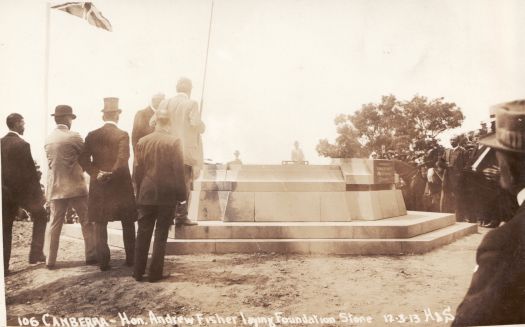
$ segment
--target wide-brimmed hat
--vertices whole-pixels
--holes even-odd
[[[108,97],[103,99],[104,101],[104,108],[100,111],[105,112],[121,112],[123,111],[119,108],[118,101],[119,103],[119,98],[113,97]]]
[[[68,105],[58,105],[57,107],[56,105],[55,112],[50,116],[57,116],[55,117],[66,116],[70,116],[74,119],[76,119],[76,116],[73,112],[72,108]]]
[[[495,112],[496,132],[491,134],[479,140],[480,143],[496,149],[520,153],[525,153],[525,100],[517,100],[515,101],[496,105],[491,108],[491,112]]]

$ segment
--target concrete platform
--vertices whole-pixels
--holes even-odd
[[[169,239],[165,253],[175,255],[206,253],[224,254],[229,253],[279,253],[302,254],[324,254],[347,255],[396,255],[426,253],[436,248],[452,242],[462,237],[476,232],[478,227],[474,224],[464,223],[457,223],[446,228],[407,239],[250,239],[230,239],[186,240]]]
[[[200,226],[176,228],[171,228],[169,237],[166,253],[172,255],[206,253],[252,253],[261,252],[272,253],[367,255],[395,255],[427,252],[456,240],[464,236],[477,232],[477,225],[466,223],[455,223],[455,216],[450,214],[419,212],[410,212],[405,216],[375,221],[334,222],[314,223],[295,222],[247,223],[200,222]],[[109,223],[108,234],[108,241],[112,246],[123,247],[120,223]],[[82,238],[79,224],[69,225],[65,224],[62,233],[75,238]]]
[[[328,222],[237,222],[201,221],[198,226],[176,228],[170,236],[176,239],[295,239],[356,239],[379,238],[410,238],[418,235],[449,226],[455,223],[455,214],[419,212],[411,211],[407,215],[392,218],[374,221]]]

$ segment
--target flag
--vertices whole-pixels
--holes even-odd
[[[109,20],[105,18],[99,10],[90,2],[69,2],[59,5],[54,6],[50,8],[64,11],[75,16],[85,19],[88,23],[97,27],[104,29],[108,31],[113,31]]]

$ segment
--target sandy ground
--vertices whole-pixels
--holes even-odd
[[[100,272],[97,266],[84,266],[83,242],[62,237],[56,270],[47,270],[43,264],[28,265],[28,254],[31,224],[26,222],[15,222],[11,268],[13,273],[5,279],[8,324],[17,326],[33,317],[40,327],[53,322],[52,317],[91,317],[102,318],[111,326],[136,325],[165,326],[161,320],[150,319],[150,311],[170,322],[170,318],[194,318],[193,325],[188,322],[178,325],[227,326],[319,325],[323,317],[323,326],[383,326],[404,324],[432,326],[446,326],[468,288],[475,263],[475,251],[486,231],[480,227],[479,232],[424,255],[356,257],[348,256],[317,256],[262,254],[201,255],[171,256],[166,258],[165,272],[171,272],[171,277],[158,283],[137,282],[131,277],[132,269],[123,265],[123,249],[112,248],[112,271]],[[87,325],[87,320],[76,319],[77,326]],[[278,319],[279,313],[292,320]],[[55,320],[59,326],[66,326],[63,321]],[[307,320],[293,320],[297,317],[304,319],[303,313]],[[129,320],[122,320],[125,314]],[[90,319],[95,326],[96,320]]]

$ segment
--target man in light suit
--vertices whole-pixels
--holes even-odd
[[[45,198],[40,185],[40,177],[31,154],[30,145],[21,138],[25,130],[24,118],[20,114],[14,113],[8,116],[6,120],[7,126],[10,130],[1,140],[2,217],[3,235],[4,275],[8,275],[11,250],[13,222],[20,207],[26,209],[30,214],[33,221],[33,231],[29,259],[30,264],[46,261],[43,251],[47,216],[44,206]]]
[[[187,192],[186,199],[177,206],[175,217],[175,222],[176,226],[186,225],[187,226],[196,225],[196,223],[191,221],[188,217],[188,202],[193,180],[199,176],[203,163],[203,156],[202,139],[201,135],[205,130],[205,124],[202,122],[198,104],[195,100],[190,99],[192,88],[192,83],[190,79],[183,77],[178,82],[176,86],[177,95],[167,100],[162,101],[159,108],[168,110],[171,120],[171,132],[176,138],[181,140],[184,163],[184,174]]]
[[[148,278],[151,283],[163,278],[163,268],[166,242],[176,203],[185,199],[187,194],[184,179],[184,171],[180,139],[175,138],[170,132],[170,115],[165,108],[157,111],[155,132],[144,137],[137,144],[137,167],[135,176],[137,189],[137,202],[139,214],[135,255],[134,278],[138,281],[142,281],[146,268],[147,258],[153,230],[155,227],[155,236]]]
[[[110,269],[110,251],[108,243],[107,225],[109,221],[121,221],[126,259],[126,265],[132,266],[134,259],[135,235],[135,223],[137,215],[133,188],[128,163],[130,154],[128,133],[117,127],[121,110],[118,105],[118,98],[105,98],[103,113],[104,126],[91,132],[86,136],[84,150],[81,156],[80,162],[82,166],[91,177],[89,189],[88,214],[89,221],[95,223],[95,235],[98,259],[98,263],[102,271]]]
[[[518,100],[496,106],[496,133],[480,139],[480,142],[496,150],[496,155],[500,172],[499,182],[502,188],[512,193],[520,207],[511,220],[503,225],[487,233],[477,250],[476,257],[477,264],[470,286],[464,299],[457,309],[456,316],[452,326],[467,326],[525,324],[525,100]]]
[[[70,130],[72,122],[76,117],[69,105],[59,105],[55,109],[54,117],[57,127],[47,138],[45,142],[45,149],[48,161],[48,172],[47,197],[51,205],[51,224],[46,239],[46,246],[48,250],[47,267],[52,270],[55,266],[59,244],[59,239],[68,206],[73,207],[78,214],[85,245],[85,256],[86,264],[93,264],[97,263],[94,239],[94,225],[88,221],[87,212],[87,197],[88,193],[82,169],[78,160],[84,148],[84,143],[79,133]]]

